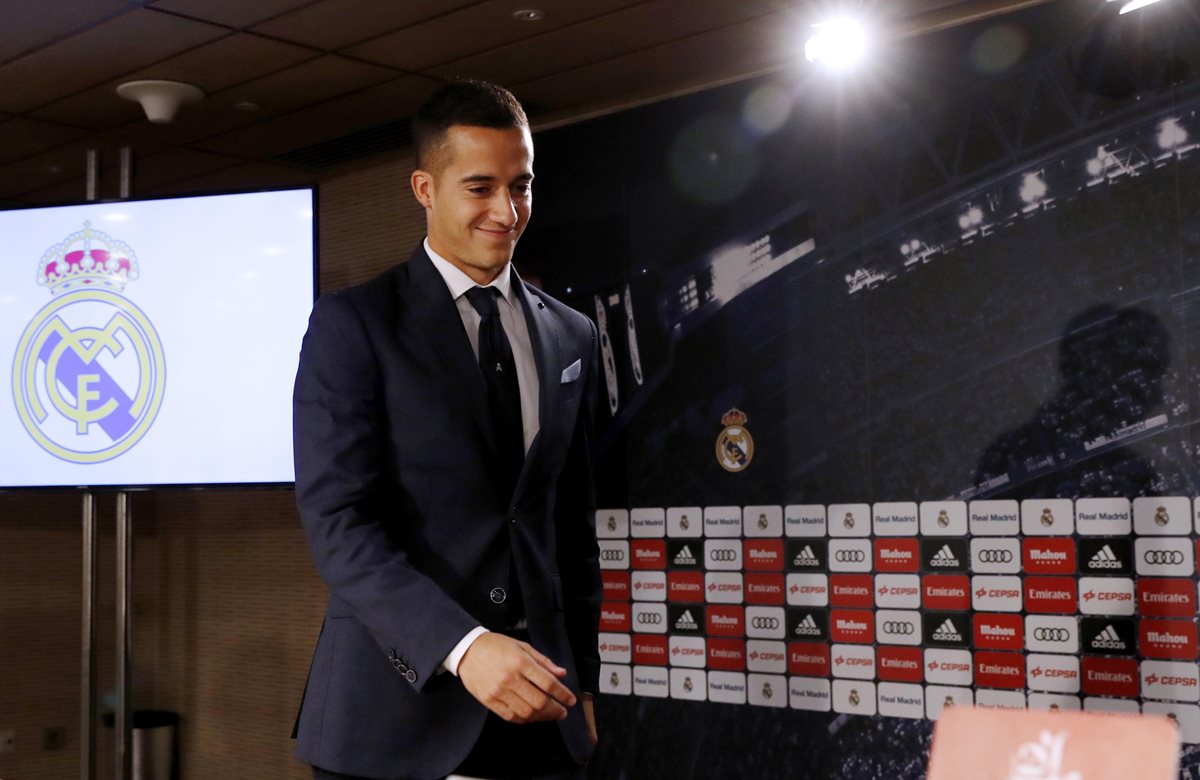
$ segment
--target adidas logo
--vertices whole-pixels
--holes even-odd
[[[1122,563],[1115,555],[1108,544],[1106,544],[1093,555],[1089,562],[1088,567],[1092,569],[1116,569],[1122,567]]]
[[[690,547],[685,544],[676,555],[673,561],[674,565],[684,566],[685,565],[696,565],[697,561],[690,549]]]
[[[1126,650],[1126,644],[1121,639],[1111,624],[1090,641],[1093,649],[1103,649]]]
[[[934,555],[930,561],[930,566],[935,566],[956,567],[961,565],[948,545],[943,545],[943,547]]]
[[[939,641],[961,642],[963,638],[948,617],[932,634],[933,639]]]
[[[674,626],[676,630],[687,630],[694,631],[699,629],[698,625],[691,614],[690,610],[686,610],[679,617]]]
[[[793,561],[793,566],[819,566],[819,561],[813,552],[810,546],[806,545],[803,549],[798,552]]]
[[[808,636],[819,636],[821,632],[812,615],[808,614],[805,618],[796,625],[794,631],[795,635]]]

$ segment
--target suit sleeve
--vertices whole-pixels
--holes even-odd
[[[582,691],[593,693],[598,691],[599,667],[598,634],[602,587],[599,569],[599,553],[595,528],[595,497],[592,473],[592,447],[597,381],[598,341],[595,325],[587,320],[591,340],[586,383],[572,440],[557,489],[556,515],[559,525],[558,561],[564,596],[565,619]]]
[[[419,691],[430,681],[449,651],[478,623],[432,580],[411,566],[395,531],[387,525],[403,522],[405,495],[395,479],[378,362],[361,317],[343,297],[328,294],[316,302],[303,343],[293,397],[293,427],[297,504],[319,574],[334,596],[350,606],[353,615],[368,629],[393,667]]]

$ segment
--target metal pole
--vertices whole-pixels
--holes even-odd
[[[99,152],[95,149],[88,149],[86,153],[86,191],[85,195],[87,201],[95,201],[97,198],[97,189],[99,174]]]
[[[131,148],[126,146],[120,148],[120,199],[127,199],[131,197],[132,163],[132,152]]]
[[[95,496],[90,492],[84,494],[82,505],[82,578],[81,613],[81,688],[80,739],[81,743],[80,772],[81,780],[95,780],[94,760],[96,745],[95,717],[96,711],[96,669],[97,663],[96,632],[98,533]],[[86,152],[86,173],[85,196],[88,201],[96,201],[99,172],[99,151],[89,148]]]
[[[97,514],[94,494],[88,492],[83,495],[82,597],[81,705],[80,724],[81,757],[80,772],[81,780],[95,780],[93,764],[96,744],[95,723],[96,701],[96,681],[94,673],[96,665],[96,617],[97,583],[96,569],[97,555]]]
[[[116,545],[117,549],[116,598],[117,616],[116,683],[118,699],[118,706],[115,718],[116,734],[116,780],[128,780],[131,776],[132,761],[131,748],[132,729],[130,648],[131,644],[132,594],[131,590],[133,541],[128,492],[119,492],[116,498]]]

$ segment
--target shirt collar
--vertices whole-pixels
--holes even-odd
[[[462,271],[432,249],[427,236],[424,241],[424,249],[446,284],[454,300],[458,299],[469,290],[479,285]],[[498,276],[486,287],[494,287],[498,289],[504,299],[513,305],[512,295],[513,291],[511,262],[506,264]]]

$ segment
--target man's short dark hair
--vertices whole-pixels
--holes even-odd
[[[448,130],[456,125],[502,129],[507,128],[528,128],[528,121],[522,106],[512,93],[502,87],[482,81],[463,80],[451,82],[439,88],[424,102],[413,121],[413,129],[417,168],[428,170],[430,165],[445,164],[435,160],[437,153],[444,143]]]

